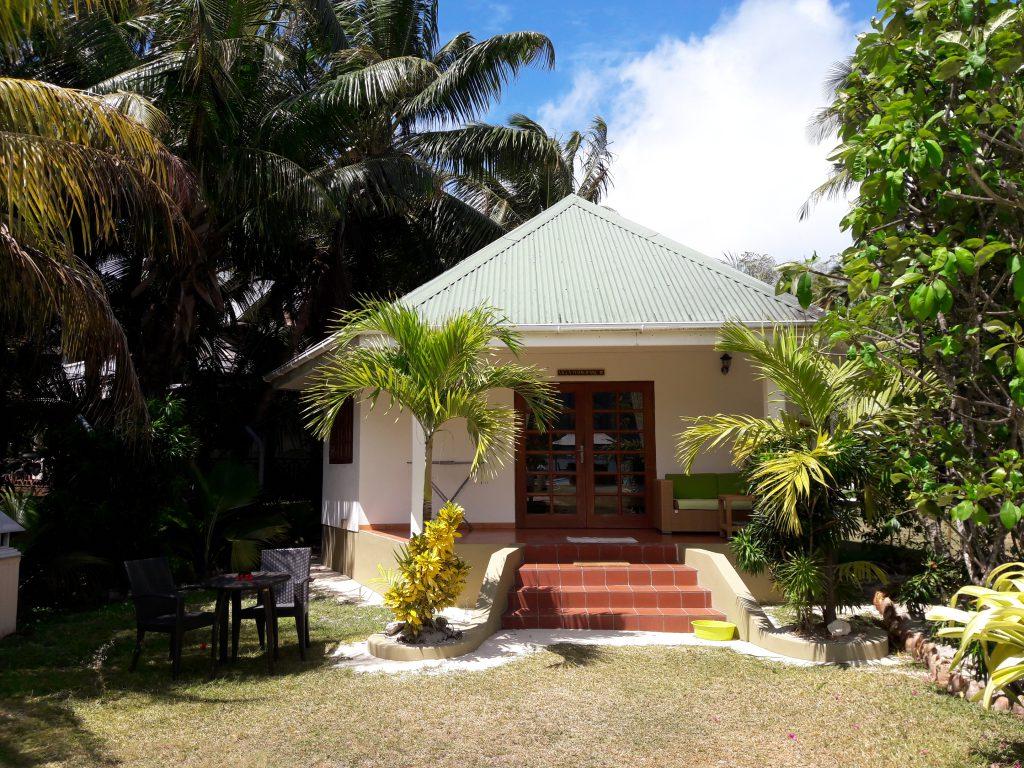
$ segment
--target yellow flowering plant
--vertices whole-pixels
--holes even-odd
[[[426,522],[422,533],[412,537],[407,545],[400,548],[397,559],[398,572],[380,570],[388,585],[384,598],[385,603],[393,612],[398,621],[404,622],[403,636],[407,641],[416,642],[425,627],[432,627],[437,613],[454,605],[466,582],[469,565],[455,554],[455,541],[462,535],[457,531],[464,519],[464,508],[450,500],[439,511],[435,519]]]

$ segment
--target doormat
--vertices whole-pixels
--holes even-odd
[[[637,544],[639,541],[631,537],[571,537],[567,537],[567,542],[578,544]]]

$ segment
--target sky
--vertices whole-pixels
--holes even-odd
[[[810,192],[827,177],[829,151],[835,141],[815,142],[808,136],[808,121],[826,101],[824,83],[832,66],[852,52],[858,33],[865,30],[876,6],[872,0],[501,0],[441,0],[440,23],[444,37],[467,29],[479,38],[505,32],[528,29],[545,33],[555,43],[556,69],[526,71],[485,118],[498,123],[522,111],[557,133],[586,128],[595,114],[606,118],[615,159],[612,169],[614,185],[604,203],[629,218],[711,256],[746,251],[768,253],[781,262],[834,254],[850,243],[840,225],[848,200],[822,201],[802,223],[797,213]]]

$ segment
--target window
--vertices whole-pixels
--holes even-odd
[[[333,423],[329,438],[329,464],[349,464],[353,462],[353,432],[354,406],[352,398],[347,398],[339,410]]]

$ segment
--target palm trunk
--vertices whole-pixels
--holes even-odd
[[[425,436],[424,449],[424,471],[423,492],[422,515],[422,523],[425,525],[428,521],[432,519],[432,461],[433,435]]]
[[[827,554],[826,569],[826,578],[825,601],[822,612],[823,624],[827,625],[836,620],[837,614],[836,603],[837,605],[837,586],[836,582],[837,574],[837,553],[833,550]]]

